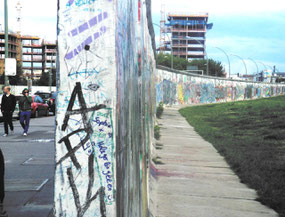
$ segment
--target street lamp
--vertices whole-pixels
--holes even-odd
[[[207,75],[209,76],[209,62],[207,52],[205,48],[206,59],[207,63],[205,64],[207,65],[206,68]],[[204,46],[205,45],[196,39],[192,37],[188,36],[184,37],[182,38],[184,38],[192,40],[194,40],[200,44]]]
[[[244,59],[239,56],[235,54],[231,54],[229,55],[234,56],[240,59],[243,63],[245,68],[246,74],[247,76],[247,67],[245,62]]]
[[[5,27],[5,59],[8,58],[9,58],[8,37],[8,5],[7,0],[4,0],[4,11]],[[5,85],[9,85],[9,80],[7,75],[6,74],[6,69],[5,72]],[[6,61],[5,64],[6,65]],[[4,67],[6,68],[8,67]]]
[[[259,61],[257,62],[261,64],[264,66],[265,70],[267,70],[267,67],[263,62]]]
[[[252,63],[253,61],[256,66],[257,70],[257,75],[259,72],[259,68],[257,62],[256,64],[256,60],[255,62],[252,58],[248,58],[250,61],[251,59]]]
[[[169,40],[171,44],[170,43],[171,49],[171,69],[173,69],[173,52],[172,41],[169,36],[170,35],[166,34],[168,38],[168,40]],[[152,24],[156,26],[160,28],[161,28],[158,24],[154,23]]]
[[[231,71],[230,60],[229,55],[225,52],[226,51],[219,47],[213,47],[223,52],[226,56],[228,61],[229,69],[229,79],[231,76]]]

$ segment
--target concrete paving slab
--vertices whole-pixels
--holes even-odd
[[[32,157],[26,160],[26,161],[21,164],[25,166],[34,165],[54,165],[55,161],[54,163],[54,158],[38,158]]]
[[[271,217],[278,216],[276,212],[256,201],[257,197],[255,190],[249,188],[245,185],[241,183],[239,179],[231,169],[224,159],[210,143],[201,138],[180,114],[176,108],[167,108],[159,122],[161,129],[161,138],[159,142],[162,144],[161,149],[156,149],[156,154],[160,157],[163,164],[156,166],[158,179],[156,186],[157,195],[156,196],[156,217],[238,217]]]
[[[5,191],[8,192],[15,191],[13,192],[24,191],[39,191],[48,181],[48,179],[6,179],[5,182]]]
[[[27,137],[22,136],[23,130],[18,121],[14,121],[15,133],[6,137],[0,137],[0,144],[5,160],[5,191],[4,208],[7,212],[9,217],[53,217],[53,213],[52,209],[53,203],[54,181],[54,140],[55,116],[50,117],[31,118],[29,133]],[[0,131],[3,131],[3,123],[0,123]],[[26,164],[22,165],[24,161]]]
[[[157,209],[158,213],[157,217],[165,217],[169,216],[186,217],[190,216],[201,217],[258,217],[269,217],[276,216],[276,213],[273,211],[268,209],[264,209],[264,206],[252,200],[240,200],[240,199],[207,197],[189,196],[169,195],[159,194],[158,197],[161,202],[160,206]],[[166,206],[169,204],[168,200],[172,201],[172,206]]]

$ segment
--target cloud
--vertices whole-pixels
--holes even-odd
[[[57,9],[57,0],[20,0],[22,7],[22,23],[21,28],[23,34],[36,35],[49,40],[56,40],[56,31]],[[16,5],[19,0],[8,0],[9,29],[13,31],[18,31],[17,20],[17,16]],[[4,7],[0,7],[0,24],[3,24],[2,29],[4,29]],[[4,5],[4,0],[0,0],[0,6]]]
[[[241,0],[237,1],[221,0],[202,0],[198,1],[188,0],[175,0],[177,1],[169,0],[156,0],[152,2],[153,13],[160,13],[161,5],[164,4],[167,12],[171,11],[172,12],[208,12],[211,14],[219,15],[240,14],[249,14],[271,12],[276,12],[285,11],[285,5],[283,0],[259,1],[261,0]]]

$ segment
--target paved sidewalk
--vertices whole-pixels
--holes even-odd
[[[257,196],[255,191],[242,184],[239,179],[233,172],[225,161],[211,144],[202,139],[179,113],[177,109],[165,109],[162,119],[159,122],[161,129],[161,137],[160,141],[163,145],[163,149],[157,151],[158,156],[162,158],[161,160],[164,164],[157,166],[158,172],[157,195],[157,217],[249,217],[269,217],[278,216],[276,212],[256,201]]]
[[[2,149],[5,160],[5,186],[6,194],[4,202],[4,208],[8,213],[8,217],[42,217],[53,216],[52,211],[53,206],[54,160],[54,136],[55,120],[53,115],[49,117],[46,117],[31,119],[30,129],[27,137],[22,136],[23,130],[18,121],[14,121],[15,131],[14,135],[10,135],[7,137],[2,137],[3,133],[3,123],[0,123],[0,148]]]

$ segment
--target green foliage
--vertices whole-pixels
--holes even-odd
[[[49,86],[49,72],[43,72],[41,77],[36,83],[36,85],[41,86]],[[52,69],[52,86],[56,86],[56,70],[54,69]]]
[[[160,160],[162,159],[158,156],[153,158],[152,157],[152,161],[157,165],[160,165],[165,164]]]
[[[208,63],[209,65],[209,74],[210,76],[225,77],[224,69],[221,62],[213,60],[214,59],[209,59]],[[197,66],[198,68],[198,70],[202,70],[204,71],[204,75],[206,75],[207,69],[207,60],[205,59],[201,60],[193,60],[187,65],[193,66]]]
[[[281,77],[280,77],[276,79],[276,83],[285,83],[285,78]]]
[[[161,118],[162,115],[164,110],[163,106],[163,102],[160,102],[158,108],[157,106],[156,115],[157,118]]]
[[[207,69],[207,61],[206,59],[198,60],[193,60],[189,62],[189,61],[184,58],[174,57],[173,58],[173,68],[179,70],[187,70],[187,66],[197,66],[199,70],[203,70],[205,75],[206,75]],[[209,59],[209,76],[225,77],[224,69],[221,62],[213,60],[214,59]],[[171,56],[172,55],[168,54],[159,53],[157,56],[157,64],[171,68]]]
[[[202,137],[213,144],[220,154],[224,156],[226,160],[239,177],[243,183],[256,190],[259,196],[258,200],[276,210],[281,216],[285,216],[285,182],[283,181],[285,176],[285,96],[276,97],[256,100],[230,103],[215,104],[191,107],[180,110],[180,112]]]
[[[173,68],[179,70],[186,70],[187,68],[188,63],[189,63],[185,58],[181,58],[173,56]],[[157,64],[160,65],[165,66],[171,68],[171,56],[172,55],[168,54],[159,53],[157,56]]]
[[[157,124],[154,128],[154,136],[156,140],[159,140],[161,136],[160,133],[160,128]]]

